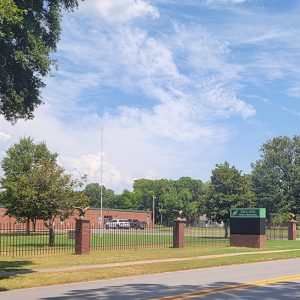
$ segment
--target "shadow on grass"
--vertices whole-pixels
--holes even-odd
[[[177,297],[181,299],[187,299],[184,294],[187,293],[194,293],[186,296],[192,296],[193,299],[234,299],[246,299],[250,300],[265,299],[286,299],[290,300],[298,299],[300,294],[300,284],[293,282],[287,282],[275,284],[267,286],[262,286],[248,285],[245,289],[233,290],[229,288],[225,289],[230,285],[240,285],[240,283],[230,282],[217,282],[212,284],[203,286],[199,285],[188,285],[168,286],[160,284],[134,284],[116,285],[100,288],[95,288],[97,282],[89,285],[93,288],[87,289],[73,289],[59,296],[39,298],[45,300],[76,300],[87,299],[91,300],[102,299],[116,300],[120,299],[127,300],[141,300],[164,297],[168,296],[168,299],[176,299]],[[204,291],[210,290],[210,293]]]
[[[33,271],[29,269],[24,269],[24,265],[25,266],[33,263],[30,261],[24,260],[22,261],[0,261],[0,284],[2,279],[6,279],[17,275],[20,274],[25,274],[32,273]],[[0,287],[0,291],[6,291],[7,289],[5,287],[1,286]]]

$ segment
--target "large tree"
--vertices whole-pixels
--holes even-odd
[[[215,169],[212,172],[211,183],[205,196],[205,210],[208,218],[214,221],[224,223],[225,231],[225,237],[228,237],[228,228],[230,217],[230,208],[239,207],[250,207],[254,205],[254,195],[251,191],[251,184],[249,184],[249,178],[243,176],[240,170],[236,169],[235,166],[230,166],[228,162],[223,163],[225,164],[217,164]]]
[[[187,224],[192,224],[202,212],[203,208],[203,204],[204,186],[201,180],[195,179],[188,177],[182,177],[175,181],[175,186],[177,191],[179,208],[183,210],[183,213],[187,220]]]
[[[90,207],[100,208],[101,204],[101,188],[100,184],[96,183],[91,183],[85,186],[84,193],[88,196],[90,203]],[[116,196],[113,190],[109,189],[108,189],[104,186],[102,186],[102,206],[106,208],[117,208],[119,207],[114,207],[115,201],[116,203]]]
[[[300,137],[295,135],[292,139],[286,136],[279,136],[268,141],[261,147],[261,157],[256,163],[252,165],[252,173],[254,190],[256,195],[256,200],[259,207],[267,207],[267,214],[286,214],[290,213],[299,214],[300,210]]]
[[[89,201],[88,197],[83,192],[79,192],[78,189],[82,186],[82,182],[78,180],[72,179],[71,175],[65,173],[64,169],[60,167],[55,163],[47,161],[44,161],[40,164],[36,165],[20,178],[15,184],[12,195],[14,199],[16,199],[18,203],[22,203],[22,206],[27,208],[31,215],[34,215],[36,219],[41,219],[49,229],[49,246],[54,246],[54,220],[59,216],[62,220],[69,217],[72,214],[74,207],[86,207]]]
[[[192,223],[200,213],[202,205],[202,197],[204,192],[203,187],[203,183],[199,180],[193,179],[189,177],[182,177],[177,180],[160,179],[156,180],[144,179],[135,180],[133,187],[134,187],[135,201],[137,209],[147,209],[151,211],[153,210],[153,196],[154,198],[155,222],[167,224],[175,219],[178,214],[175,210],[182,210],[184,215],[189,223]]]
[[[57,154],[49,151],[45,143],[39,143],[35,144],[31,138],[21,138],[19,142],[9,148],[6,152],[6,154],[2,161],[1,165],[5,175],[0,179],[0,184],[3,191],[1,199],[2,204],[6,207],[8,215],[13,216],[20,220],[24,220],[29,224],[30,219],[35,223],[36,215],[31,208],[27,206],[23,199],[14,197],[16,189],[21,177],[27,174],[30,170],[44,162],[56,162]],[[26,228],[29,229],[29,226]]]
[[[61,30],[60,26],[62,11],[65,10],[70,11],[77,7],[79,1],[75,0],[2,0],[0,2],[0,114],[3,114],[6,119],[13,122],[20,118],[28,119],[33,118],[33,113],[35,108],[42,103],[41,94],[41,89],[44,85],[42,78],[46,76],[50,71],[51,66],[54,62],[49,55],[56,50],[56,46],[60,36]]]

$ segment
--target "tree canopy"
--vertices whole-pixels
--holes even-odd
[[[289,213],[300,214],[300,137],[295,135],[292,139],[286,136],[279,136],[268,141],[261,147],[261,157],[256,163],[252,165],[252,173],[254,190],[257,198],[256,200],[259,207],[267,207],[267,213],[276,214],[282,214]]]
[[[34,109],[42,103],[41,94],[41,88],[45,87],[42,80],[50,71],[50,67],[54,62],[49,55],[56,50],[56,46],[60,36],[61,30],[60,24],[61,20],[62,10],[70,11],[78,6],[78,0],[29,0],[25,1],[21,0],[1,0],[0,5],[0,113],[9,121],[14,122],[18,119],[22,118],[27,119],[33,118]]]
[[[140,207],[152,211],[153,207],[153,197],[154,195],[155,222],[168,223],[174,220],[177,215],[176,210],[183,210],[183,214],[187,219],[188,223],[193,222],[199,214],[202,209],[203,197],[204,192],[202,180],[193,179],[189,177],[181,177],[180,179],[176,180],[161,179],[157,180],[143,179],[135,180],[134,185],[134,192],[136,196],[140,201]]]
[[[75,191],[83,185],[81,181],[72,179],[71,175],[65,173],[65,170],[53,162],[43,161],[42,163],[34,166],[16,182],[12,194],[13,198],[25,208],[29,214],[33,216],[37,219],[41,219],[49,229],[49,246],[53,246],[54,240],[53,222],[55,218],[59,216],[63,220],[72,214],[74,206],[80,207],[84,207],[88,205],[88,197],[83,192]]]
[[[89,198],[89,205],[92,207],[99,208],[101,205],[101,188],[100,184],[96,183],[89,183],[91,184],[87,184],[84,190],[85,195]],[[102,202],[103,207],[108,208],[117,208],[119,207],[115,207],[116,197],[116,196],[113,190],[109,189],[107,189],[104,185],[102,188],[102,192],[103,204]]]
[[[56,163],[57,154],[49,151],[45,143],[39,143],[35,144],[31,138],[21,138],[19,142],[9,148],[6,152],[6,154],[2,161],[1,165],[4,172],[4,176],[1,179],[0,183],[3,190],[1,201],[7,210],[7,214],[14,216],[19,219],[32,220],[32,221],[36,219],[36,214],[20,197],[16,197],[15,191],[21,178],[34,168],[38,166],[43,162],[47,162]]]
[[[230,208],[239,207],[251,207],[254,203],[254,196],[251,192],[251,185],[249,185],[249,178],[246,179],[235,166],[230,166],[228,162],[223,163],[225,164],[217,164],[215,169],[212,172],[211,183],[205,196],[205,210],[208,218],[219,223],[224,221],[225,229],[225,235],[227,236],[228,232],[227,231],[228,224],[230,217]]]

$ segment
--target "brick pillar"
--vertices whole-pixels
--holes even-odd
[[[90,250],[90,220],[84,219],[76,219],[76,224],[75,243],[75,253],[78,254],[89,254]]]
[[[186,220],[184,219],[176,218],[178,219],[174,220],[173,231],[173,247],[176,248],[183,248],[184,246],[184,235]]]
[[[289,222],[288,227],[288,240],[296,240],[297,236],[297,226],[296,221],[293,221],[293,220]]]

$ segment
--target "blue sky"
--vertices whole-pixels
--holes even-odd
[[[226,160],[245,172],[251,172],[250,164],[259,158],[259,149],[263,143],[274,136],[299,134],[300,101],[300,2],[295,0],[148,0],[85,0],[74,13],[64,15],[62,37],[55,57],[58,63],[58,70],[53,72],[54,77],[46,78],[47,87],[43,91],[45,105],[38,109],[34,121],[20,121],[14,126],[0,118],[0,158],[4,155],[7,148],[24,136],[31,136],[37,141],[45,141],[50,150],[59,152],[59,162],[75,176],[87,174],[89,182],[100,182],[100,127],[102,114],[104,122],[103,157],[103,181],[105,185],[119,192],[124,188],[130,188],[135,178],[178,178],[185,175],[207,181],[215,165]]]

